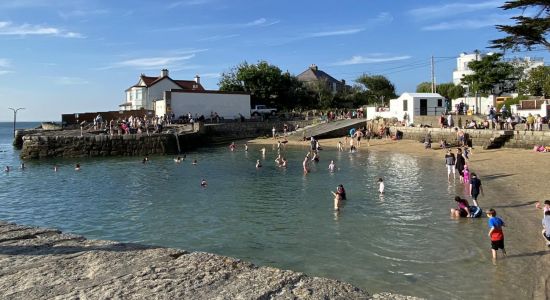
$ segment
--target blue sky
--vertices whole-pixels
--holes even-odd
[[[487,51],[488,41],[502,35],[493,28],[495,24],[510,23],[509,19],[519,11],[505,12],[498,8],[504,1],[465,1],[343,0],[339,1],[279,0],[234,1],[220,0],[113,1],[107,0],[0,0],[0,121],[10,121],[13,115],[6,107],[26,107],[18,116],[18,120],[59,120],[62,113],[116,110],[123,101],[125,89],[136,83],[141,72],[156,77],[162,68],[169,68],[173,79],[191,79],[198,73],[205,88],[216,89],[220,74],[243,61],[254,62],[265,60],[296,75],[313,63],[336,78],[352,83],[360,74],[384,74],[395,84],[398,92],[413,91],[418,83],[430,80],[430,56],[436,56],[436,79],[439,83],[451,81],[457,55],[462,52],[471,52],[476,49]],[[547,51],[541,50],[531,53],[518,53],[513,55],[543,57],[549,62]]]

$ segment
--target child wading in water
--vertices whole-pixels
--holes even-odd
[[[493,260],[497,260],[497,253],[498,249],[502,249],[503,256],[506,256],[506,253],[504,245],[504,235],[502,229],[505,225],[503,220],[496,216],[496,211],[492,208],[486,213],[489,218],[488,223],[489,229],[488,235],[491,240],[492,256]]]

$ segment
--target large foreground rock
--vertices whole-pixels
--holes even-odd
[[[258,267],[252,264],[235,259],[207,253],[195,252],[191,253],[183,250],[108,241],[88,240],[80,236],[62,233],[58,230],[23,226],[10,223],[0,222],[0,299],[7,299],[208,299],[372,299],[368,293],[349,284],[329,279],[310,277],[300,273],[267,267]],[[412,299],[414,298],[388,294],[380,294],[373,297],[377,299]]]

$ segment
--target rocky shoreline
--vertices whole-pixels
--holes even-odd
[[[192,252],[176,249],[100,240],[88,240],[78,235],[63,233],[59,230],[19,225],[0,221],[0,299],[104,299],[108,298],[123,299],[329,299],[403,299],[412,300],[417,298],[386,293],[370,295],[364,290],[336,280],[308,276],[302,273],[268,267],[261,267],[236,259],[203,252]]]

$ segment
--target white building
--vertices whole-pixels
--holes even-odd
[[[235,92],[208,91],[191,91],[178,89],[163,92],[163,98],[155,101],[155,115],[162,116],[166,114],[173,113],[177,117],[190,113],[193,115],[203,116],[208,119],[212,113],[217,113],[217,115],[225,119],[235,119],[240,117],[241,115],[246,118],[250,118],[250,109],[251,105],[250,94]]]
[[[474,54],[461,53],[457,59],[457,68],[453,72],[453,83],[456,85],[462,84],[461,83],[462,76],[474,74],[474,72],[469,68],[468,64],[473,61],[479,61],[484,57],[488,55],[493,55],[492,52],[485,54],[477,52],[479,53],[472,53]],[[523,68],[523,73],[527,74],[530,70],[539,66],[544,66],[544,58],[522,57],[524,58],[517,57],[504,59],[502,60],[514,66]],[[495,94],[500,94],[504,87],[500,86],[496,86],[494,90]]]
[[[159,77],[152,77],[141,74],[138,82],[126,90],[126,98],[124,103],[119,105],[119,110],[123,111],[128,110],[137,110],[141,109],[154,110],[154,101],[157,100],[162,99],[165,91],[169,91],[173,89],[179,89],[189,91],[204,91],[204,89],[200,83],[200,77],[197,75],[194,80],[174,80],[169,77],[169,71],[166,69],[162,69]]]
[[[469,63],[473,61],[477,61],[482,59],[485,55],[486,54],[478,53],[469,54],[465,53],[461,53],[457,59],[457,67],[455,71],[453,71],[453,82],[456,86],[457,85],[461,84],[461,78],[466,75],[470,75],[474,73],[468,66]]]
[[[396,118],[401,121],[407,116],[407,123],[414,123],[415,116],[436,116],[444,113],[446,109],[444,97],[436,93],[403,93],[399,98],[390,100],[389,111],[387,108],[367,107],[367,119],[373,119],[377,117],[390,118]]]

